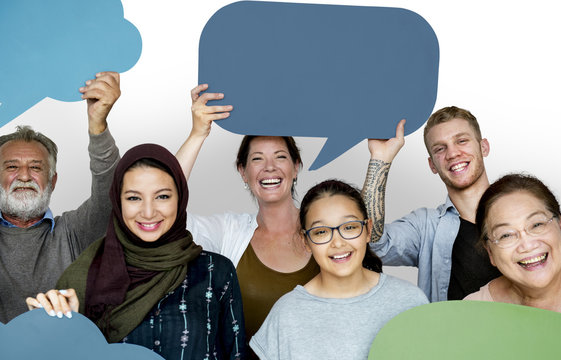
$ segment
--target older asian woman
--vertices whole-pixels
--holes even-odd
[[[503,302],[524,305],[561,312],[561,235],[560,206],[553,193],[539,180],[533,176],[521,174],[510,174],[499,179],[488,188],[480,200],[476,215],[477,227],[480,233],[480,242],[488,252],[492,264],[498,268],[502,275],[481,288],[478,292],[468,295],[465,299]]]
[[[113,205],[112,218],[105,237],[95,242],[64,272],[57,285],[58,289],[26,299],[29,309],[42,307],[52,315],[72,317],[70,310],[79,311],[96,323],[110,342],[127,342],[150,348],[167,359],[190,359],[210,357],[220,359],[240,359],[245,357],[245,342],[243,313],[237,276],[231,261],[218,254],[202,251],[186,228],[188,192],[186,180],[176,158],[161,146],[150,144],[135,146],[125,154],[117,166],[109,195]]]

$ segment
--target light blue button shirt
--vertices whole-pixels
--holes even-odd
[[[436,208],[420,208],[393,222],[385,225],[384,232],[380,240],[370,246],[382,260],[384,265],[399,266],[414,266],[418,268],[418,285],[425,293],[431,302],[447,300],[451,269],[451,260],[453,245],[458,233],[460,225],[459,213],[452,203],[448,196],[446,202]]]
[[[55,224],[54,217],[51,210],[49,209],[48,208],[43,217],[43,218],[36,223],[32,225],[32,227],[37,226],[46,220],[50,220],[51,224],[51,231],[50,229],[51,233],[54,229]],[[5,219],[4,218],[1,212],[0,213],[0,226],[15,228],[19,226],[17,226],[11,223]]]

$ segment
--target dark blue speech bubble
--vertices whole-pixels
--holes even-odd
[[[72,0],[1,0],[0,8],[0,126],[4,125],[46,97],[64,101],[77,101],[82,100],[78,88],[84,85],[85,80],[94,78],[96,73],[102,71],[113,71],[122,72],[128,70],[137,62],[141,52],[141,37],[136,27],[124,19],[122,3],[118,0],[98,0],[94,1]]]
[[[37,309],[20,315],[12,320],[6,325],[0,324],[0,358],[4,360],[29,359],[57,359],[114,360],[130,359],[141,360],[163,360],[163,358],[149,349],[134,344],[108,344],[100,331],[95,324],[81,314],[73,313],[72,319],[49,317],[43,309]]]
[[[199,47],[199,82],[210,84],[209,91],[224,92],[225,98],[216,104],[234,104],[234,110],[229,118],[216,123],[226,130],[241,134],[324,137],[328,138],[320,154],[309,169],[316,169],[326,164],[365,138],[389,138],[395,136],[395,126],[402,117],[407,119],[406,134],[412,133],[427,120],[435,104],[437,91],[439,52],[437,37],[428,23],[419,15],[409,10],[394,8],[303,4],[242,1],[228,5],[216,12],[207,23],[201,35]]]

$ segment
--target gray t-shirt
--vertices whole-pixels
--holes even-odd
[[[359,296],[350,298],[323,298],[312,295],[302,286],[298,286],[277,301],[256,335],[251,338],[250,345],[260,359],[347,359],[358,360],[367,358],[372,343],[379,330],[392,318],[401,312],[419,305],[428,303],[426,296],[419,288],[403,280],[382,273],[378,283],[368,292]]]

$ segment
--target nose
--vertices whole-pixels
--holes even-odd
[[[30,177],[30,172],[28,167],[24,166],[22,166],[18,168],[17,179],[21,181],[26,182],[32,179],[31,175]]]
[[[346,241],[346,240],[342,238],[337,229],[334,229],[333,232],[333,236],[330,244],[331,244],[332,247],[339,248],[345,245]]]
[[[265,161],[265,169],[269,171],[271,171],[275,169],[274,160],[272,159],[266,158]]]
[[[142,217],[148,220],[154,217],[155,211],[153,202],[149,200],[147,200],[143,202],[141,213]]]
[[[526,252],[534,250],[535,248],[539,246],[538,239],[538,237],[527,234],[525,230],[521,232],[520,231],[519,236],[520,236],[518,245],[517,247],[519,252]]]
[[[452,159],[458,156],[459,156],[460,152],[459,148],[454,144],[450,144],[447,148],[447,150],[446,155],[447,159]]]

